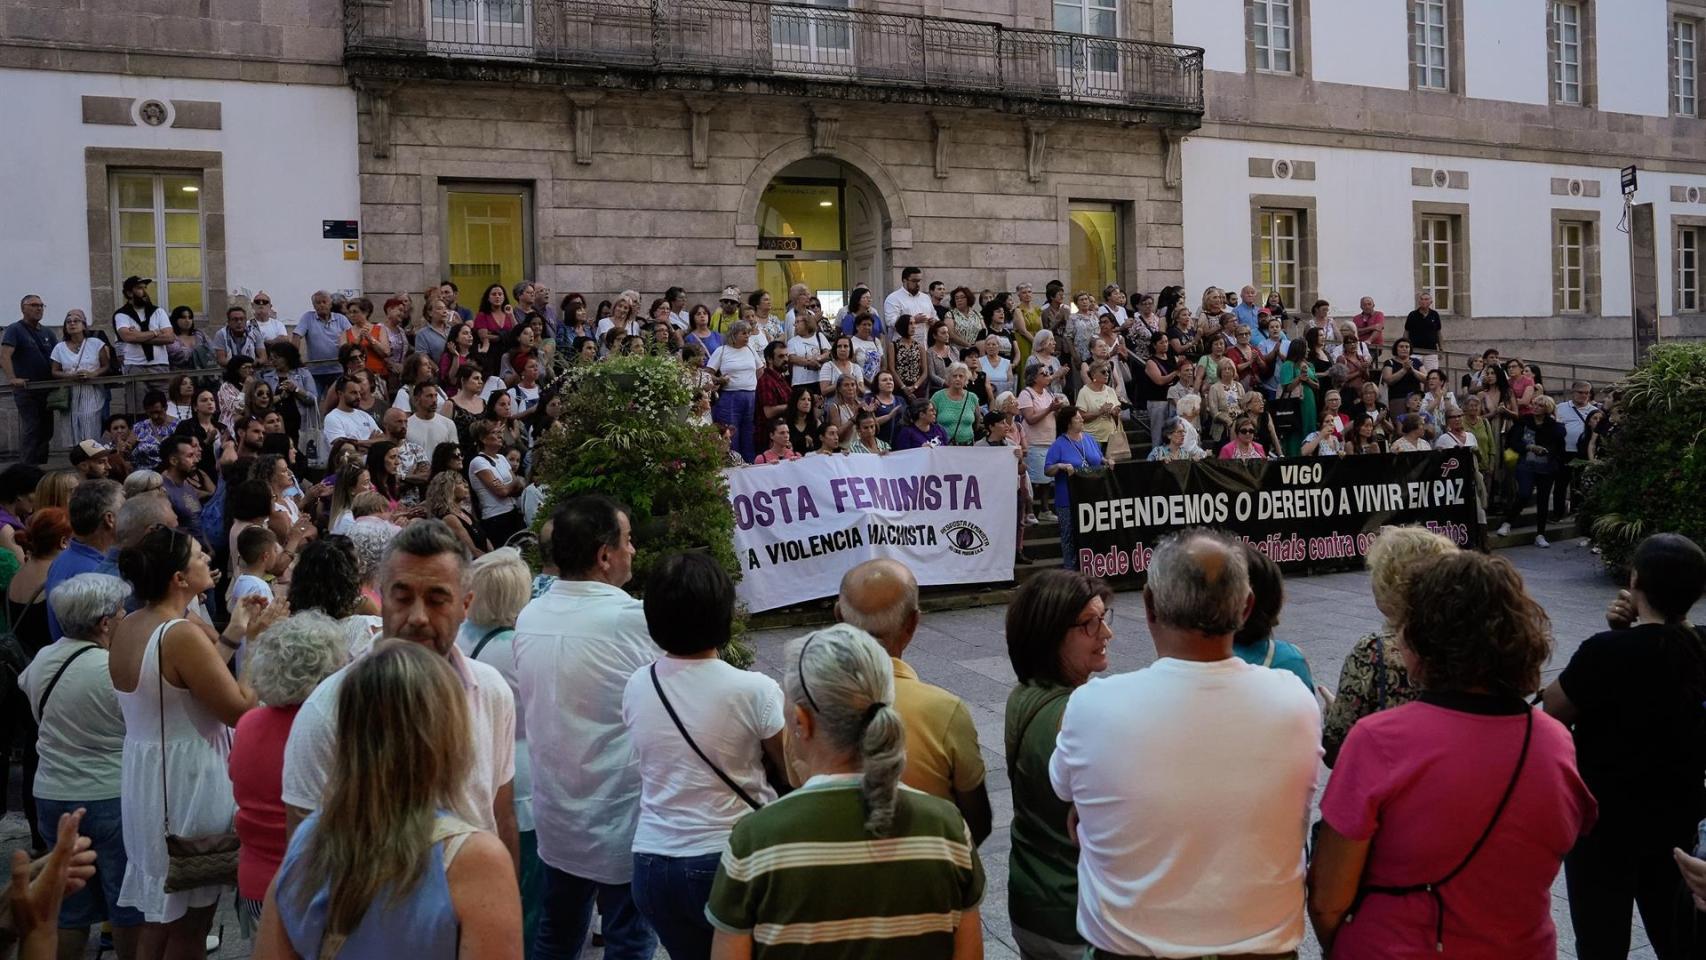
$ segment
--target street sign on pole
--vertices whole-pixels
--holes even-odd
[[[1626,196],[1634,194],[1637,189],[1637,167],[1632,164],[1621,169],[1621,186],[1622,194]]]

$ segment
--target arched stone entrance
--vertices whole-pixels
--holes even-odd
[[[757,287],[771,291],[781,313],[788,286],[803,281],[815,290],[830,314],[842,307],[846,295],[859,283],[870,286],[878,303],[892,282],[893,251],[911,248],[911,225],[898,187],[871,155],[848,144],[831,151],[813,152],[810,139],[802,138],[779,145],[759,161],[742,194],[736,244],[753,248]]]

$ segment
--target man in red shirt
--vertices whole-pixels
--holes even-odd
[[[1360,303],[1360,312],[1352,318],[1357,330],[1359,340],[1369,346],[1371,355],[1374,361],[1378,362],[1384,341],[1385,318],[1383,313],[1376,310],[1373,297],[1363,296]]]
[[[767,435],[767,427],[773,420],[786,416],[792,397],[792,388],[790,384],[788,356],[785,341],[772,339],[766,346],[764,353],[765,366],[758,376],[755,408],[755,435]]]

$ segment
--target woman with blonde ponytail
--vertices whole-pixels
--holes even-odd
[[[965,822],[953,804],[900,785],[906,734],[894,701],[893,667],[889,655],[864,631],[838,624],[791,641],[784,654],[784,711],[797,759],[809,776],[798,790],[746,816],[735,825],[714,880],[706,914],[716,928],[713,960],[763,960],[773,948],[794,957],[879,958],[940,957],[969,960],[983,956],[978,909],[984,890],[984,872]]]
[[[463,821],[471,812],[456,809],[473,754],[466,694],[448,660],[422,645],[395,640],[383,643],[349,669],[338,695],[334,765],[323,806],[299,825],[265,902],[254,953],[256,960],[407,958],[411,960],[520,960],[522,953],[521,910],[514,863],[500,839]]]

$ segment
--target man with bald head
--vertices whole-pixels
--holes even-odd
[[[1233,655],[1233,635],[1255,606],[1242,545],[1218,533],[1193,528],[1163,540],[1153,555],[1143,596],[1147,622],[1159,659],[1143,670],[1093,679],[1072,693],[1048,770],[1056,794],[1070,804],[1079,848],[1077,928],[1098,955],[1292,957],[1304,935],[1304,840],[1320,758],[1320,718],[1313,696],[1286,673],[1246,663]]]
[[[917,581],[911,571],[897,560],[869,560],[848,571],[842,579],[835,612],[840,621],[870,633],[892,657],[895,683],[895,708],[903,717],[906,733],[906,764],[901,777],[903,784],[955,803],[965,819],[975,842],[980,844],[992,831],[992,812],[985,782],[985,768],[969,709],[963,700],[943,688],[923,682],[902,658],[920,623]]]

